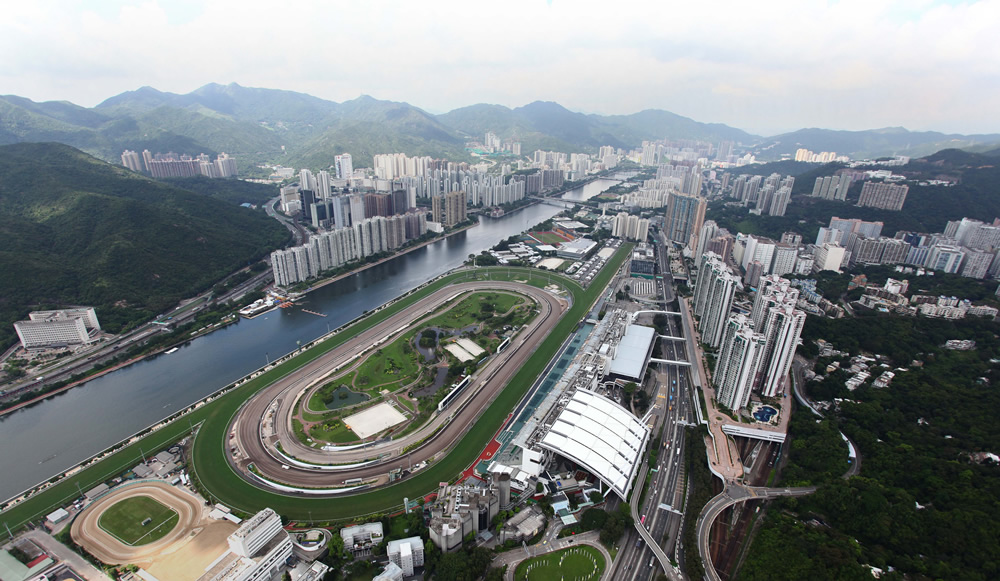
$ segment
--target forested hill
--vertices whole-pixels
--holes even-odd
[[[113,332],[129,322],[146,318],[211,285],[225,275],[281,246],[288,238],[287,230],[264,214],[146,178],[125,169],[105,163],[71,147],[53,143],[24,143],[0,146],[0,274],[0,349],[17,341],[11,324],[35,308],[68,305],[96,306],[102,325]]]

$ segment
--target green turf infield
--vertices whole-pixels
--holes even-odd
[[[178,523],[178,514],[174,510],[147,496],[136,496],[120,501],[104,511],[98,519],[98,526],[128,546],[141,546],[158,540],[170,532]]]
[[[88,489],[128,469],[150,452],[170,445],[189,433],[190,426],[201,424],[193,449],[193,470],[214,498],[244,512],[254,513],[267,505],[292,519],[337,520],[387,510],[400,505],[404,496],[415,498],[436,489],[438,482],[449,479],[471,464],[506,416],[554,354],[562,340],[572,332],[605,288],[611,277],[630,254],[632,244],[624,244],[585,291],[575,280],[533,269],[510,267],[482,268],[451,273],[350,325],[336,336],[296,355],[285,362],[178,419],[172,420],[164,427],[133,442],[106,458],[27,500],[0,512],[0,518],[15,530],[76,498],[80,489]],[[476,279],[488,278],[519,280],[538,287],[557,282],[566,288],[573,301],[573,306],[553,332],[479,421],[447,457],[401,483],[364,494],[338,499],[314,499],[281,495],[254,487],[233,472],[226,459],[226,428],[229,420],[247,399],[271,382],[335,347],[355,334],[446,285]]]
[[[529,559],[518,564],[515,573],[515,581],[595,581],[600,579],[605,567],[605,560],[600,551],[593,547],[586,545],[579,545],[574,547],[543,555]]]

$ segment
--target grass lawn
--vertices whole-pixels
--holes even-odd
[[[98,521],[99,527],[129,546],[141,546],[158,540],[173,530],[178,521],[178,513],[148,496],[138,496],[123,500],[113,505],[102,513]],[[150,520],[147,524],[143,525],[146,518]]]
[[[377,350],[366,358],[356,372],[355,386],[359,389],[375,389],[379,391],[386,389],[392,390],[416,380],[421,370],[418,360],[420,354],[408,344],[412,334],[408,334],[398,338],[390,344]]]
[[[526,301],[522,295],[504,293],[478,292],[465,297],[461,302],[442,314],[428,321],[427,326],[451,329],[459,329],[478,324],[484,320],[479,317],[484,305],[492,305],[493,309],[492,313],[497,315],[505,313],[515,306],[522,304]]]
[[[359,437],[355,433],[345,426],[341,420],[331,420],[324,423],[314,425],[310,430],[310,436],[315,440],[319,440],[334,443],[350,443],[358,441]]]
[[[451,273],[387,307],[349,326],[339,333],[207,404],[126,446],[106,459],[78,473],[30,499],[2,512],[3,519],[14,530],[28,522],[40,518],[79,495],[78,488],[88,489],[134,466],[146,454],[162,449],[189,433],[191,423],[202,424],[193,443],[193,470],[203,486],[229,506],[247,513],[254,513],[262,506],[270,506],[281,514],[294,519],[311,517],[321,520],[345,519],[381,511],[398,506],[403,495],[413,498],[436,489],[439,482],[450,478],[470,465],[556,351],[561,341],[570,334],[604,289],[615,271],[631,253],[632,244],[624,244],[585,291],[572,279],[524,268],[503,267]],[[501,280],[525,280],[530,285],[543,286],[551,279],[563,285],[572,296],[573,306],[475,425],[448,455],[413,477],[395,485],[341,499],[313,499],[287,496],[266,491],[249,484],[233,471],[226,458],[226,448],[219,443],[226,442],[228,423],[244,402],[272,382],[340,345],[359,332],[393,315],[423,297],[447,285],[485,277],[488,271],[490,278]]]
[[[586,545],[576,546],[523,561],[517,567],[515,573],[515,581],[547,581],[564,579],[568,581],[595,581],[600,579],[605,567],[605,560],[602,554],[596,548]]]

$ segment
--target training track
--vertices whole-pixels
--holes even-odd
[[[203,506],[195,497],[164,482],[158,481],[147,481],[135,484],[120,486],[99,498],[80,513],[74,520],[70,530],[72,539],[101,561],[110,564],[123,564],[147,561],[169,552],[174,545],[188,538],[201,525]],[[161,539],[144,545],[133,547],[124,544],[109,533],[99,527],[98,522],[102,514],[113,505],[123,500],[139,496],[147,496],[174,510],[179,518],[177,525]]]

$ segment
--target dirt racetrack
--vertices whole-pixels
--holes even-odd
[[[187,492],[160,481],[147,481],[116,488],[87,507],[73,522],[71,532],[72,539],[104,563],[115,565],[132,563],[155,572],[158,578],[183,581],[197,579],[208,565],[227,548],[226,537],[236,529],[236,525],[227,521],[214,521],[205,519],[205,508],[198,499]],[[179,517],[177,525],[163,538],[143,546],[129,547],[99,527],[98,522],[103,512],[121,500],[138,496],[148,496],[176,511]]]

